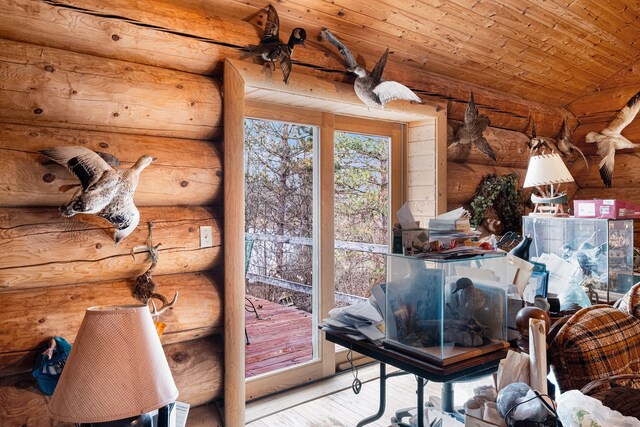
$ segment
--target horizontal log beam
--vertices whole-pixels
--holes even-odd
[[[594,115],[598,115],[604,112],[609,112],[613,113],[612,119],[616,112],[623,108],[628,101],[638,92],[637,84],[602,90],[588,94],[577,99],[568,105],[567,108],[582,124],[584,118]]]
[[[63,193],[58,191],[59,186],[79,183],[77,178],[65,168],[52,162],[46,157],[39,154],[39,150],[59,146],[80,145],[96,151],[111,154],[120,160],[122,168],[130,167],[142,154],[150,154],[158,159],[142,172],[134,199],[137,206],[213,205],[222,203],[222,162],[219,144],[206,141],[144,136],[46,127],[0,124],[0,140],[4,142],[0,148],[0,155],[6,166],[0,169],[0,206],[8,207],[25,206],[58,206],[69,201],[75,191]]]
[[[573,136],[573,142],[587,155],[597,155],[597,144],[587,144],[585,140],[586,134],[592,131],[598,132],[607,127],[629,100],[639,91],[635,80],[630,80],[623,86],[618,79],[618,84],[607,83],[601,90],[582,97],[569,104],[567,108],[576,116],[580,123],[575,130]],[[621,134],[634,143],[640,143],[640,122],[637,118],[626,127]],[[628,70],[623,70],[617,77],[626,76],[630,78],[637,74],[637,63]]]
[[[495,162],[490,158],[479,150],[475,145],[471,146],[452,145],[448,147],[447,154],[447,158],[448,162],[481,164],[492,166],[508,167],[522,169],[527,169],[529,158],[529,149],[528,145],[530,138],[522,132],[517,132],[493,127],[489,126],[484,130],[483,135],[497,156]],[[448,137],[450,141],[453,140],[453,136],[457,128],[461,126],[463,122],[450,120],[448,122]]]
[[[223,423],[220,418],[221,410],[213,403],[190,408],[188,418],[190,427],[223,427]]]
[[[164,351],[179,392],[179,401],[188,403],[193,406],[201,405],[222,397],[223,393],[223,375],[224,371],[223,360],[223,340],[220,334],[200,339],[177,343],[164,346]],[[188,417],[191,418],[191,412]]]
[[[448,205],[454,205],[458,207],[470,202],[473,198],[478,186],[483,178],[488,175],[493,174],[500,176],[509,174],[515,172],[518,174],[518,182],[521,187],[526,174],[526,169],[511,168],[496,166],[491,166],[448,162],[447,167],[447,183]]]
[[[0,325],[7,333],[0,335],[1,361],[9,360],[12,355],[22,352],[24,358],[37,354],[45,340],[54,336],[61,336],[73,343],[86,309],[95,305],[119,305],[140,303],[131,295],[136,280],[132,278],[128,280],[25,290],[0,292]],[[190,274],[155,275],[156,291],[171,298],[177,290],[179,294],[178,301],[174,307],[161,315],[160,319],[168,325],[161,338],[163,344],[178,342],[221,332],[223,326],[222,305],[222,284],[220,278],[209,273],[188,273]],[[0,371],[6,370],[11,371],[13,367],[1,366]]]
[[[219,81],[187,73],[55,49],[0,39],[0,80],[4,82],[0,89],[0,122],[9,123],[47,126],[194,139],[212,139],[221,137],[222,104]]]
[[[640,193],[636,187],[617,187],[615,186],[610,188],[584,187],[579,188],[575,194],[574,199],[582,200],[597,199],[615,199],[627,201],[640,206]]]
[[[615,162],[613,174],[612,184],[614,188],[606,189],[600,175],[598,165],[601,159],[599,156],[591,156],[587,157],[590,167],[588,172],[583,161],[576,161],[571,168],[571,173],[577,184],[582,189],[589,188],[603,190],[603,194],[600,198],[613,198],[603,195],[611,190],[615,191],[615,188],[633,188],[638,194],[638,171],[640,167],[640,152],[632,152],[632,150],[620,150],[615,155]],[[635,198],[640,201],[640,196]]]
[[[247,57],[239,51],[240,47],[256,43],[262,31],[258,27],[242,20],[219,15],[231,12],[231,6],[227,1],[222,9],[219,5],[191,1],[145,0],[133,4],[125,0],[94,1],[80,0],[68,0],[51,2],[35,2],[27,0],[8,0],[0,8],[0,36],[15,40],[128,61],[202,74],[218,72],[224,59]],[[566,110],[528,101],[519,97],[435,74],[424,69],[425,61],[395,61],[392,55],[385,73],[385,79],[401,81],[419,93],[427,101],[449,101],[449,116],[459,120],[463,119],[470,90],[474,91],[476,102],[481,111],[490,116],[493,126],[523,132],[530,129],[530,116],[536,121],[539,135],[554,136],[559,132]],[[299,64],[294,66],[294,79],[296,72],[321,73],[324,78],[353,81],[345,76],[344,67],[338,55],[327,43],[314,41],[318,29],[309,27],[308,49],[295,49],[294,60]],[[369,42],[360,39],[353,53],[368,65],[374,64],[378,58]],[[299,22],[289,21],[283,16],[281,20],[283,34]],[[248,12],[237,16],[254,15],[259,10],[252,6],[235,4]]]
[[[146,271],[150,264],[146,254],[136,255],[135,259],[131,257],[131,248],[145,244],[148,236],[148,223],[153,222],[153,244],[162,243],[159,249],[159,263],[155,271],[157,275],[206,270],[222,265],[221,212],[214,208],[189,207],[140,208],[141,221],[136,230],[117,246],[114,246],[112,237],[113,229],[107,221],[92,215],[79,215],[64,219],[56,209],[48,208],[10,208],[0,209],[0,249],[4,255],[0,259],[0,289],[21,289],[134,278]],[[204,225],[212,228],[213,246],[200,248],[200,229]]]
[[[48,414],[47,408],[50,398],[46,396],[37,388],[37,384],[34,378],[29,374],[23,374],[8,377],[0,378],[0,419],[3,425],[12,426],[30,426],[55,427],[64,426],[69,427],[73,425],[69,423],[62,423],[51,419]]]
[[[164,346],[164,351],[177,387],[179,391],[179,400],[188,403],[193,406],[202,405],[220,397],[222,393],[222,374],[223,370],[222,351],[222,340],[218,337],[209,337],[201,339],[178,343]],[[70,426],[71,424],[58,422],[49,418],[47,408],[50,397],[43,395],[37,387],[35,379],[29,374],[22,374],[0,378],[0,418],[3,426]],[[198,425],[193,422],[199,419],[199,415],[210,405],[193,408],[189,413],[189,425]],[[220,421],[216,413],[208,411],[209,422],[205,425],[212,425],[210,419]]]
[[[0,5],[0,37],[12,40],[126,61],[205,75],[222,75],[222,62],[220,58],[239,56],[238,49],[217,42],[212,38],[191,36],[188,29],[173,25],[174,30],[152,25],[148,19],[146,23],[113,15],[109,12],[105,15],[59,3],[28,0],[5,0]],[[179,20],[192,20],[196,25],[205,21],[205,17],[200,14],[196,16],[181,14]],[[133,14],[122,9],[118,12],[133,18]],[[208,24],[214,29],[219,28],[219,22]],[[178,12],[186,8],[174,8],[170,12]],[[205,32],[206,28],[199,28],[201,33]],[[167,22],[157,22],[162,25]]]

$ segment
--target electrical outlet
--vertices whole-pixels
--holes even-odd
[[[212,227],[210,226],[200,226],[200,247],[211,247],[213,246],[212,235]]]

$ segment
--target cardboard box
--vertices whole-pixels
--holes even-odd
[[[402,230],[402,243],[403,247],[411,246],[414,244],[419,245],[423,245],[429,242],[427,229],[421,228],[416,228],[414,229],[408,229]]]
[[[640,205],[635,205],[625,201],[612,199],[594,199],[592,200],[574,200],[574,216],[577,218],[589,218],[612,219],[640,219]]]

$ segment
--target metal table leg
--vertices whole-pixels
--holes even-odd
[[[442,406],[442,412],[449,414],[455,418],[459,421],[464,422],[464,416],[459,412],[455,410],[454,401],[454,391],[452,382],[444,382],[443,385],[441,394]]]
[[[357,424],[357,427],[361,427],[372,422],[377,420],[382,417],[385,411],[386,401],[386,366],[384,363],[380,363],[380,381],[379,408],[377,413],[362,420]]]
[[[443,385],[441,394],[442,402],[442,411],[444,412],[451,413],[455,412],[454,403],[454,398],[453,383],[449,382],[445,382]]]
[[[417,409],[418,427],[424,427],[424,381],[422,377],[417,377]]]

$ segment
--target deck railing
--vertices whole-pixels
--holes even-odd
[[[312,286],[305,284],[293,282],[278,278],[260,275],[253,273],[247,273],[247,279],[251,282],[258,282],[297,292],[308,294],[312,294]],[[264,241],[304,246],[313,246],[313,238],[285,236],[260,233],[245,233],[255,241]],[[335,240],[335,249],[346,250],[376,254],[387,254],[389,249],[387,245],[352,242],[339,240]],[[368,298],[339,292],[335,292],[335,300],[351,304],[364,301]]]

